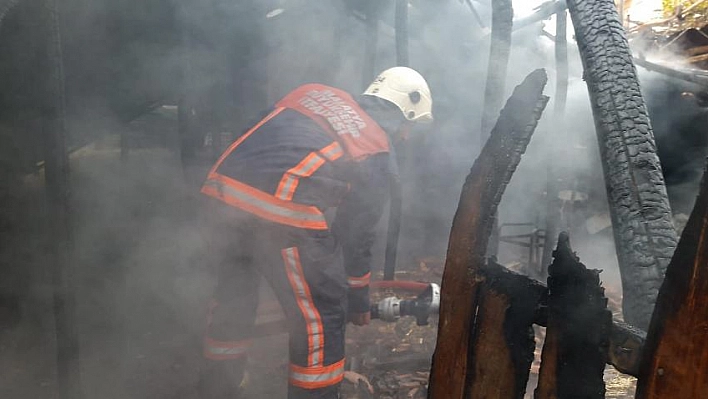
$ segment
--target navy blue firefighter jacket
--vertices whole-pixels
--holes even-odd
[[[387,135],[359,106],[347,92],[323,85],[309,84],[297,88],[278,102],[270,113],[230,145],[212,168],[202,188],[202,193],[269,221],[297,228],[332,231],[341,243],[349,287],[349,311],[361,313],[369,310],[369,285],[375,229],[386,201],[391,173],[390,147]],[[330,208],[336,208],[336,217],[330,229],[323,213]]]

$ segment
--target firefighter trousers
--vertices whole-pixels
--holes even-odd
[[[220,390],[227,394],[236,391],[243,377],[258,304],[258,285],[261,275],[271,285],[286,316],[289,332],[289,374],[288,399],[318,398],[329,399],[338,398],[339,387],[344,371],[344,336],[346,320],[346,278],[343,266],[341,249],[329,230],[308,230],[287,227],[257,220],[240,223],[233,233],[221,235],[213,249],[223,254],[219,266],[217,287],[209,309],[204,345],[204,355],[207,365],[203,373],[212,397],[221,397]]]

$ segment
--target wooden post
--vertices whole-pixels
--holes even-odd
[[[49,221],[48,238],[53,262],[52,266],[53,286],[53,302],[55,324],[58,396],[63,399],[81,399],[82,395],[81,389],[78,336],[76,323],[72,263],[70,255],[72,249],[71,196],[69,177],[69,162],[67,150],[65,123],[65,95],[63,61],[59,14],[56,0],[43,0],[41,6],[41,18],[46,24],[47,77],[44,90],[40,97],[45,119],[43,124],[45,169],[45,186]]]
[[[387,236],[386,248],[385,249],[384,273],[383,280],[394,280],[397,260],[397,251],[400,234],[402,211],[402,188],[400,178],[391,174],[389,185],[389,210]]]
[[[479,140],[480,145],[486,141],[494,119],[503,101],[506,83],[506,79],[511,43],[511,38],[513,22],[513,10],[511,0],[492,0],[492,20],[490,46],[487,73],[487,77],[484,96],[484,103]],[[496,256],[498,251],[499,239],[498,235],[492,235],[489,241],[487,251],[488,256]],[[499,223],[498,218],[494,214],[494,221],[495,225]]]
[[[559,198],[559,181],[562,177],[560,171],[565,168],[558,161],[565,163],[565,159],[558,160],[557,155],[567,152],[567,145],[563,150],[559,150],[560,146],[555,143],[562,142],[567,143],[568,135],[562,136],[565,132],[564,120],[567,96],[568,82],[567,29],[567,13],[565,7],[556,13],[555,59],[556,63],[556,87],[554,101],[554,111],[555,127],[549,131],[551,136],[547,147],[549,152],[547,159],[546,218],[546,232],[541,264],[540,276],[547,277],[547,267],[551,262],[554,243],[552,239],[557,236],[562,219]]]
[[[636,399],[703,398],[708,396],[708,173],[704,173],[702,184],[691,215],[683,232],[675,253],[668,267],[665,279],[659,294],[647,337],[637,390]]]
[[[475,383],[472,368],[476,354],[472,351],[474,318],[476,312],[479,284],[482,278],[479,272],[484,263],[484,257],[493,223],[493,216],[506,186],[528,144],[548,100],[542,93],[547,81],[545,70],[535,70],[518,86],[502,111],[499,120],[481,153],[475,162],[464,184],[458,208],[453,221],[442,284],[441,306],[437,344],[433,359],[430,381],[429,397],[435,399],[461,399],[466,397],[466,391]]]
[[[395,17],[395,38],[396,46],[397,64],[400,66],[409,66],[408,20],[408,0],[396,0]]]
[[[577,398],[582,399],[604,399],[605,389],[603,378],[605,366],[608,360],[608,352],[612,322],[612,314],[607,308],[607,299],[604,295],[604,290],[600,285],[599,270],[588,270],[579,260],[571,248],[567,233],[561,233],[559,239],[553,262],[549,268],[548,286],[549,290],[547,327],[538,386],[535,393],[535,399]]]
[[[362,77],[363,86],[364,90],[369,85],[376,75],[376,58],[378,47],[378,23],[379,19],[376,12],[379,7],[379,2],[375,0],[366,0],[366,39],[365,44]]]
[[[543,3],[537,8],[535,13],[524,18],[513,21],[513,32],[550,18],[554,14],[558,14],[566,10],[565,0],[557,0],[552,2],[550,1]]]
[[[494,120],[502,104],[504,95],[507,71],[510,51],[513,20],[513,10],[511,0],[492,0],[492,27],[488,65],[480,137],[480,143],[484,143],[489,135]]]

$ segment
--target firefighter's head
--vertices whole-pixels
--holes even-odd
[[[433,120],[432,111],[432,99],[430,89],[424,78],[416,70],[406,67],[393,67],[380,73],[364,92],[361,98],[362,105],[389,134],[399,136],[401,129],[406,130],[412,123],[429,122]]]

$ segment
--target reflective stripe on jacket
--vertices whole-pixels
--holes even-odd
[[[201,190],[204,194],[273,222],[300,228],[324,230],[328,228],[323,211],[340,203],[349,190],[355,165],[373,155],[389,152],[387,135],[358,105],[346,92],[323,85],[309,84],[298,88],[279,101],[273,111],[230,145],[211,169]]]

